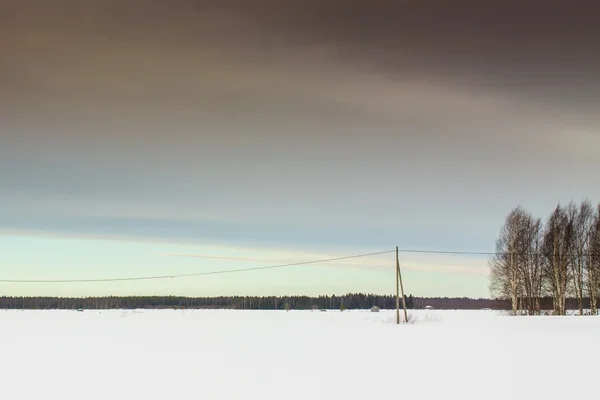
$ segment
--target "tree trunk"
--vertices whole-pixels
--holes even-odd
[[[589,292],[590,303],[590,307],[591,315],[596,315],[597,313],[597,295],[596,290],[593,283],[590,283]]]
[[[580,286],[578,289],[578,301],[579,315],[582,316],[583,314],[583,293]]]

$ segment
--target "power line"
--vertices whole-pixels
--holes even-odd
[[[542,255],[545,253],[539,252],[520,253],[507,251],[503,252],[485,252],[463,251],[453,251],[431,250],[404,249],[403,249],[399,249],[398,252],[409,253],[434,254],[459,255],[485,255],[489,256],[500,255],[506,255],[510,254],[518,256],[525,256]],[[560,256],[567,256],[571,257],[578,256],[600,256],[600,254],[596,253],[589,253],[585,252],[581,254],[573,253],[564,253]]]
[[[90,279],[56,280],[18,280],[0,279],[0,283],[80,283],[103,282],[132,281],[170,279],[189,277],[224,274],[244,272],[251,271],[280,268],[304,265],[322,263],[349,259],[366,257],[393,253],[395,250],[384,251],[325,259],[266,266],[249,268],[214,271],[195,273],[138,277],[112,278]]]
[[[181,274],[146,276],[115,278],[83,279],[61,280],[28,280],[6,279],[0,279],[0,283],[81,283],[104,282],[133,281],[171,279],[189,277],[214,275],[280,268],[296,266],[322,263],[387,254],[394,253],[396,250],[385,251],[332,258],[300,262],[248,268]],[[506,254],[513,254],[519,256],[525,256],[540,255],[543,253],[528,253],[498,252],[453,251],[433,250],[405,249],[398,249],[398,252],[407,253],[432,254],[459,255],[479,255],[492,256]],[[589,253],[585,253],[580,256],[598,256],[598,254]],[[568,253],[561,256],[579,256],[574,253]]]
[[[398,249],[399,252],[408,253],[412,253],[435,254],[440,254],[471,255],[492,255],[501,254],[503,253],[491,252],[484,252],[462,251],[453,251],[431,250],[426,250],[406,249]]]

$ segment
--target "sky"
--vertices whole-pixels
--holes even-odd
[[[0,1],[0,280],[90,279],[225,270],[390,250],[492,251],[506,214],[517,204],[544,218],[557,203],[585,199],[600,201],[597,173],[600,169],[600,46],[599,7],[595,2],[539,1],[348,1],[336,0],[271,1],[13,0]],[[183,279],[67,284],[0,283],[0,293],[7,295],[44,295],[171,294],[201,296],[240,294],[324,294],[354,292],[392,293],[395,289],[393,254],[326,264]],[[487,296],[487,257],[400,253],[407,292],[425,296]]]

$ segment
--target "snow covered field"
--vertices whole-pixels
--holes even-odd
[[[395,311],[372,313],[365,311],[243,311],[189,310],[33,311],[0,311],[0,392],[5,399],[58,400],[115,399],[278,399],[462,399],[561,399],[594,398],[597,391],[600,327],[600,317],[504,317],[493,311],[413,311],[419,320],[413,325],[394,325]]]

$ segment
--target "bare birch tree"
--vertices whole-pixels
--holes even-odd
[[[523,215],[522,228],[522,244],[519,251],[520,255],[518,264],[521,272],[521,279],[527,303],[528,315],[535,315],[540,313],[540,299],[542,296],[542,266],[540,254],[542,239],[542,223],[540,219],[533,218],[530,214]]]
[[[574,221],[570,219],[567,210],[559,205],[549,217],[546,225],[546,229],[544,235],[542,252],[544,265],[544,273],[548,283],[548,288],[554,300],[554,310],[557,315],[566,315],[566,302],[571,276],[571,271],[573,235],[573,225]]]
[[[600,204],[599,204],[592,219],[588,239],[586,271],[586,278],[587,294],[590,300],[590,310],[592,315],[596,315],[598,308],[597,302],[600,291]]]
[[[496,252],[490,260],[490,283],[489,288],[492,296],[500,298],[510,298],[512,303],[512,313],[517,315],[519,307],[519,299],[522,294],[522,274],[518,263],[523,240],[522,236],[523,230],[522,226],[524,218],[522,217],[527,213],[520,207],[513,209],[506,219],[496,243]]]
[[[578,207],[571,203],[568,209],[569,219],[574,220],[573,245],[573,250],[571,266],[575,295],[577,299],[579,315],[583,315],[583,306],[584,294],[586,283],[586,270],[588,270],[586,265],[590,260],[587,253],[589,252],[589,237],[592,232],[592,228],[594,220],[594,209],[592,205],[589,201],[585,200]]]

